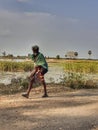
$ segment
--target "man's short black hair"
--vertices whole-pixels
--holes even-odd
[[[32,50],[35,52],[39,52],[39,48],[36,44],[35,46],[32,46]]]

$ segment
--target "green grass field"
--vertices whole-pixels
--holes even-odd
[[[60,60],[54,59],[50,60],[48,59],[47,61],[50,67],[51,66],[59,66],[63,67],[66,72],[74,72],[78,73],[76,72],[83,73],[98,73],[98,61],[88,60],[66,60],[58,59]],[[17,71],[15,72],[20,71],[28,71],[33,69],[33,62],[29,61],[20,62],[6,61],[0,61],[0,71],[9,71],[13,72]]]
[[[49,67],[52,67],[53,65],[53,68],[56,67],[59,69],[58,67],[62,67],[64,69],[65,73],[64,77],[61,80],[60,84],[64,84],[62,85],[65,86],[76,89],[81,88],[98,88],[97,82],[98,80],[93,80],[95,79],[89,79],[89,76],[93,74],[95,75],[97,79],[98,79],[97,77],[98,73],[98,61],[88,60],[70,60],[58,59],[60,60],[54,59],[47,59],[47,60]],[[18,62],[8,61],[0,61],[0,71],[8,72],[6,71],[13,72],[20,72],[27,71],[25,72],[32,70],[34,66],[33,67],[33,62],[31,61]],[[27,83],[23,82],[25,83],[23,84],[28,86]],[[56,76],[55,73],[54,75]]]
[[[72,61],[66,62],[64,66],[66,72],[67,71],[74,72],[87,73],[98,73],[98,61],[93,61],[87,60],[83,61],[79,61],[75,60],[77,61]]]
[[[62,84],[66,86],[74,89],[87,88],[98,88],[97,82],[98,80],[97,81],[98,77],[97,79],[98,71],[98,61],[96,60],[97,61],[91,60],[55,60],[51,62],[49,62],[50,67],[51,66],[60,66],[64,68],[65,74],[65,75],[62,80]],[[92,80],[91,78],[88,77],[92,75]],[[96,76],[96,79],[93,79],[94,78],[93,76]]]
[[[24,71],[29,71],[33,69],[33,63],[31,62],[20,62],[6,61],[0,61],[0,71],[7,71],[11,72]]]
[[[96,73],[94,74],[98,73],[98,60],[94,61],[95,60],[61,60],[63,59],[59,60],[54,59],[54,60],[49,61],[49,65],[52,66],[62,66],[66,72],[70,72],[79,73],[77,72],[81,73],[85,73],[83,74],[88,73]]]

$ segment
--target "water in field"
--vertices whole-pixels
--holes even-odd
[[[21,77],[26,78],[27,73],[16,72],[18,73],[14,72],[13,73],[11,72],[0,72],[0,83],[2,83],[6,84],[6,85],[11,83],[11,79],[15,78],[16,79]]]
[[[66,77],[67,75],[67,73],[63,71],[65,70],[60,66],[50,66],[49,69],[48,73],[45,75],[45,79],[47,83],[60,83],[62,80],[65,74]],[[15,78],[16,79],[21,78],[25,79],[26,77],[30,75],[30,72],[0,72],[0,83],[4,83],[5,85],[10,84],[12,79]],[[86,79],[95,80],[97,83],[98,85],[98,74],[86,74],[85,77]]]
[[[45,76],[45,79],[47,83],[53,82],[58,83],[62,80],[60,79],[63,78],[64,72],[63,68],[62,67],[54,66],[56,67],[53,66],[51,67],[49,67],[49,71],[48,72]],[[19,78],[23,78],[24,79],[31,74],[29,73],[31,72],[0,72],[0,83],[2,83],[6,84],[6,85],[11,83],[11,79],[15,78],[15,79]]]
[[[24,62],[28,60],[24,59],[6,59],[6,61],[17,62]],[[0,59],[0,61],[5,61],[5,59]]]

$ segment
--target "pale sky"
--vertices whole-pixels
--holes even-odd
[[[28,55],[28,53],[32,53],[31,48],[34,44],[39,45],[40,49],[41,52],[46,56],[52,56],[56,57],[56,55],[61,55],[59,56],[64,57],[67,51],[77,51],[79,55],[80,58],[88,58],[88,50],[92,50],[92,58],[97,58],[98,60],[98,0],[0,0],[0,56],[3,51],[7,51],[7,54],[22,55]]]

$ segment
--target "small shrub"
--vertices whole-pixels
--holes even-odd
[[[97,82],[96,84],[93,80],[89,80],[84,77],[86,76],[80,73],[72,73],[68,72],[66,76],[65,74],[63,78],[62,77],[62,82],[60,82],[64,85],[73,89],[80,89],[84,88],[88,89],[93,88],[98,88]]]
[[[28,79],[23,79],[20,84],[22,88],[23,89],[27,89],[29,84],[29,83]]]
[[[82,88],[85,86],[85,81],[83,75],[79,73],[67,73],[67,75],[66,75],[62,78],[62,82],[64,85],[73,89],[77,89]]]

